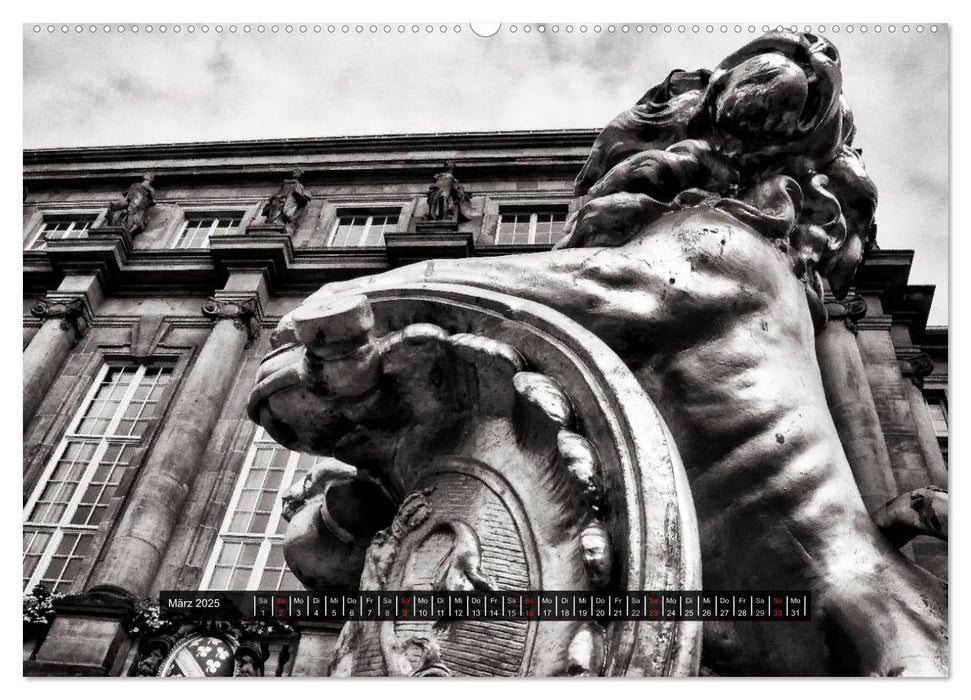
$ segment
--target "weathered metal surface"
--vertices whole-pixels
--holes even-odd
[[[499,338],[564,388],[604,466],[606,520],[626,586],[658,574],[650,557],[630,558],[652,546],[657,530],[639,535],[632,524],[665,511],[682,543],[687,535],[683,485],[672,491],[633,488],[612,474],[654,475],[659,459],[631,459],[611,471],[602,423],[617,415],[635,416],[621,445],[666,442],[666,422],[684,462],[699,522],[705,589],[812,589],[814,606],[812,623],[713,622],[705,625],[704,664],[716,673],[755,675],[943,675],[948,668],[946,586],[901,556],[875,525],[865,509],[827,405],[815,352],[814,335],[826,322],[822,280],[842,299],[872,238],[876,190],[852,144],[855,126],[842,92],[839,54],[830,42],[809,34],[770,33],[729,56],[714,71],[676,72],[603,130],[576,184],[583,199],[556,251],[541,254],[425,263],[322,288],[295,314],[326,317],[328,305],[344,295],[365,293],[375,303],[408,289],[408,296],[387,305],[383,332],[415,333],[416,347],[383,361],[381,339],[364,328],[345,353],[322,360],[294,329],[294,315],[284,319],[275,338],[286,347],[267,359],[250,413],[286,446],[314,451],[343,450],[359,464],[398,474],[388,490],[403,497],[420,483],[421,465],[455,449],[469,424],[482,431],[483,419],[433,432],[425,428],[453,408],[435,360],[455,335],[474,326],[429,301],[426,311],[404,301],[425,287],[447,295],[450,284],[490,290],[556,310],[595,334],[621,358],[641,386],[628,392],[621,368],[610,375],[604,405],[583,400],[583,383],[563,379],[579,370],[549,358],[543,367],[537,343],[515,334]],[[620,662],[608,638],[607,672],[685,672],[691,664]],[[385,435],[348,442],[346,420],[360,421],[376,410],[384,416]],[[459,456],[477,460],[497,445],[519,448],[522,439],[495,435]],[[371,546],[376,556],[395,556],[417,529]],[[410,656],[437,668],[445,653],[426,640]],[[587,659],[597,659],[595,636],[581,629],[566,658],[584,648]],[[525,508],[532,532],[555,513]],[[556,644],[534,655],[543,664],[564,657]],[[559,317],[551,334],[562,344],[573,326]],[[411,408],[397,415],[386,386]],[[659,588],[682,586],[689,573],[666,567],[680,574]],[[422,455],[407,470],[398,459],[401,454]],[[493,339],[503,323],[474,332]],[[591,492],[591,484],[574,479],[575,492]],[[611,363],[611,352],[586,360]],[[676,450],[664,447],[670,465]],[[395,378],[382,385],[385,370]]]
[[[374,538],[364,558],[360,586],[365,589],[492,590],[540,589],[635,590],[700,586],[697,532],[684,472],[667,430],[632,374],[599,339],[549,308],[497,293],[451,285],[415,285],[369,290],[368,298],[348,296],[302,307],[274,336],[280,348],[265,361],[249,412],[287,446],[335,456],[353,466],[333,480],[378,479],[399,506],[396,518]],[[339,675],[520,675],[683,675],[697,672],[700,624],[687,622],[616,622],[603,629],[585,623],[466,621],[446,624],[358,622],[345,628],[332,671]],[[296,509],[287,534],[289,562],[304,561],[309,541],[323,572],[345,572],[349,558],[338,543],[341,526],[330,509],[310,500]],[[319,589],[319,582],[307,576],[303,581]],[[306,345],[287,345],[300,336]]]

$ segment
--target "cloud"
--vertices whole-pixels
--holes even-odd
[[[698,36],[674,34],[507,33],[484,39],[467,32],[422,34],[200,34],[34,34],[24,28],[24,141],[27,148],[390,133],[600,127],[675,68],[712,67],[743,41],[733,33]],[[938,284],[931,323],[946,323],[948,239],[948,38],[945,30],[934,35],[855,34],[832,37],[843,57],[845,88],[859,128],[857,143],[880,190],[879,235],[883,248],[916,248],[911,282]]]

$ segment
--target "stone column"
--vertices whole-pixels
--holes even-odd
[[[324,622],[299,621],[296,625],[300,635],[290,675],[294,677],[318,677],[328,675],[329,666],[333,659],[338,638],[342,625],[338,623]]]
[[[199,468],[199,462],[235,377],[244,347],[258,335],[262,304],[258,296],[242,297],[231,292],[211,297],[203,306],[203,314],[215,321],[215,325],[172,405],[152,450],[143,466],[116,531],[89,582],[90,590],[109,590],[140,598],[149,594],[167,544]]]
[[[923,453],[918,443],[917,432],[908,397],[904,387],[897,350],[891,333],[892,319],[884,315],[861,319],[858,341],[872,395],[876,406],[886,443],[899,493],[927,486],[929,478]]]
[[[924,477],[927,483],[948,490],[948,474],[923,395],[923,379],[933,371],[933,361],[918,348],[901,351],[898,356],[902,379],[902,388],[907,397],[915,431],[914,446],[922,455],[925,468]],[[943,580],[948,581],[948,542],[920,535],[908,544],[915,562]]]
[[[933,362],[926,353],[918,352],[901,361],[901,367],[904,383],[904,389],[908,398],[916,429],[918,442],[925,458],[929,480],[929,484],[947,490],[948,486],[948,473],[923,394],[923,379],[933,371]]]
[[[856,339],[856,322],[866,314],[867,308],[865,300],[857,295],[842,302],[827,304],[828,320],[826,327],[816,340],[817,355],[827,401],[856,482],[868,511],[872,513],[898,494],[887,446]]]
[[[95,275],[67,275],[58,289],[31,306],[31,313],[36,317],[43,319],[43,324],[23,352],[23,429],[27,426],[59,372],[71,349],[87,332],[95,309],[101,299],[100,283]]]

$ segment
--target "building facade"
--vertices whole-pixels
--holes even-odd
[[[576,205],[572,185],[597,135],[589,130],[364,137],[25,151],[24,155],[23,281],[24,285],[24,592],[40,587],[60,595],[44,622],[25,627],[24,672],[33,675],[150,675],[170,672],[172,654],[207,631],[157,627],[148,604],[161,590],[198,589],[294,590],[301,587],[284,562],[281,493],[313,464],[314,457],[285,451],[245,416],[248,395],[278,319],[322,285],[429,259],[496,255],[548,250]],[[947,489],[948,329],[926,326],[934,287],[908,285],[912,251],[874,249],[864,261],[847,300],[828,304],[830,321],[816,342],[827,399],[862,495],[871,513],[901,493],[930,485]],[[338,630],[334,625],[305,623],[265,630],[225,630],[237,675],[322,675]],[[447,160],[469,196],[455,226],[429,226],[426,193]],[[946,579],[947,545],[921,536],[903,550],[918,563]]]

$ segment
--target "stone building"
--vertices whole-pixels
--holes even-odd
[[[361,137],[37,150],[24,152],[23,282],[24,286],[24,592],[40,585],[67,596],[56,601],[52,625],[33,625],[24,642],[25,673],[33,675],[144,675],[167,671],[164,661],[186,633],[134,627],[131,599],[150,599],[170,589],[296,589],[300,586],[283,561],[280,494],[314,459],[281,449],[246,417],[247,396],[277,320],[319,286],[426,259],[497,255],[549,249],[575,205],[573,182],[597,133],[590,130]],[[830,322],[816,342],[828,400],[864,500],[871,512],[902,492],[928,485],[947,487],[947,328],[926,326],[934,287],[908,285],[912,251],[873,250],[857,274],[853,292],[846,302],[829,304]],[[268,675],[319,675],[337,631],[332,624],[307,624],[238,636],[237,669]],[[470,197],[454,223],[427,221],[426,192],[447,160]],[[946,545],[919,537],[903,551],[942,578],[947,574]]]

